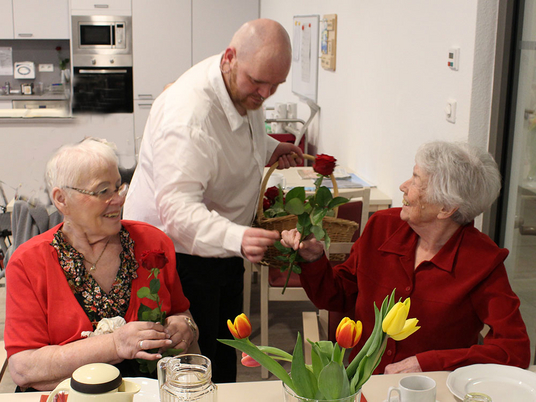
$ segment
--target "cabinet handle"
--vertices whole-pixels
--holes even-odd
[[[139,94],[138,97],[141,98],[151,99],[153,98],[152,95],[153,94]]]
[[[152,104],[141,104],[140,102],[139,107],[141,109],[150,109],[152,106]]]
[[[94,7],[97,8],[109,8],[109,5],[107,4],[95,4]]]
[[[33,37],[33,34],[31,33],[19,33],[18,36],[21,37]]]

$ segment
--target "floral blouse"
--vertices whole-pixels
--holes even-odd
[[[122,247],[120,255],[120,266],[115,280],[109,293],[104,292],[85,267],[83,255],[67,242],[62,231],[57,231],[51,244],[57,251],[60,265],[64,272],[69,285],[75,297],[87,315],[95,329],[99,321],[103,318],[111,318],[117,316],[124,317],[129,306],[132,280],[137,278],[138,264],[134,256],[134,242],[130,237],[128,231],[122,228],[119,234]]]

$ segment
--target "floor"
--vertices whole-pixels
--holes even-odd
[[[291,353],[295,344],[297,331],[302,331],[302,311],[317,311],[312,303],[308,302],[270,302],[269,333],[270,345],[278,347],[286,351]],[[253,328],[253,332],[250,338],[254,344],[260,345],[260,293],[258,280],[252,284],[251,308],[250,318]],[[239,363],[238,368],[238,381],[242,382],[249,381],[261,381],[261,367],[251,368],[245,367]],[[0,279],[0,340],[3,340],[3,331],[5,323],[5,278]],[[15,386],[7,372],[0,384],[0,393],[14,392]],[[268,380],[278,380],[275,376],[270,374]],[[286,368],[290,371],[290,365],[287,364]]]

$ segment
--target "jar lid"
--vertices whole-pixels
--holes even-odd
[[[78,392],[88,394],[97,394],[106,393],[116,389],[122,384],[122,377],[119,371],[116,367],[109,364],[101,363],[93,363],[82,366],[73,372],[70,383],[72,389]]]

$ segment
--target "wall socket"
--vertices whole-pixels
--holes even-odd
[[[53,72],[54,70],[54,65],[52,64],[39,64],[38,66],[39,72]]]

